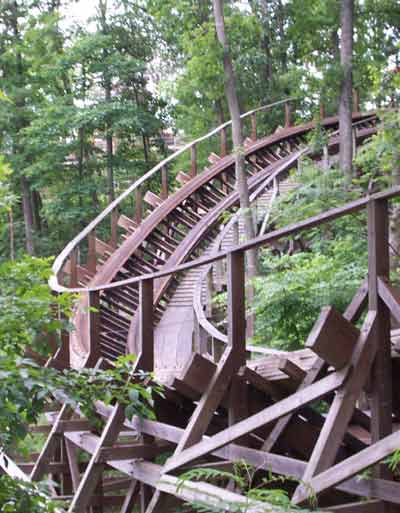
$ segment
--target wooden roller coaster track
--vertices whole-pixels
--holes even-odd
[[[255,467],[259,480],[270,472],[287,477],[284,483],[295,505],[304,505],[317,496],[320,507],[333,512],[375,513],[400,509],[400,484],[382,461],[400,447],[400,434],[395,425],[400,419],[400,404],[396,388],[399,357],[393,324],[400,322],[400,294],[389,281],[388,203],[400,195],[400,187],[369,195],[277,231],[267,231],[269,209],[278,193],[294,186],[289,173],[303,154],[320,159],[307,148],[307,135],[316,125],[312,122],[292,127],[287,115],[285,127],[268,136],[257,138],[256,114],[273,108],[269,105],[243,116],[251,120],[251,136],[246,141],[245,152],[252,206],[257,208],[258,236],[252,241],[240,242],[241,227],[234,181],[234,158],[228,154],[228,122],[168,158],[132,185],[66,247],[56,260],[51,285],[56,292],[79,292],[80,298],[73,320],[76,329],[47,364],[58,367],[108,365],[125,352],[138,355],[134,369],[152,372],[164,383],[164,397],[155,401],[156,420],[126,418],[123,405],[96,404],[97,414],[106,421],[100,434],[92,429],[82,413],[65,404],[48,415],[48,424],[40,428],[48,437],[36,459],[21,464],[0,453],[0,467],[15,478],[35,481],[50,473],[60,483],[54,498],[68,501],[68,512],[107,511],[133,512],[136,506],[142,513],[171,512],[180,505],[189,512],[194,501],[225,511],[280,511],[278,507],[247,499],[231,483],[178,482],[183,469],[203,468],[228,469],[240,459]],[[292,353],[258,349],[246,344],[246,250],[268,246],[328,222],[366,209],[368,224],[368,275],[343,315],[329,307],[323,309],[307,341],[307,349]],[[354,144],[359,145],[376,132],[376,114],[354,113]],[[209,311],[212,290],[227,290],[226,331],[215,325]],[[200,171],[199,145],[218,134],[222,154],[209,156],[210,166]],[[338,152],[337,117],[321,121],[329,136],[328,153],[334,156]],[[189,151],[190,171],[168,176],[167,167],[180,158]],[[363,411],[358,401],[367,389],[369,409]],[[361,480],[356,476],[373,466],[373,476]],[[312,406],[318,400],[327,407],[325,416]],[[79,458],[80,452],[86,454],[85,464]]]

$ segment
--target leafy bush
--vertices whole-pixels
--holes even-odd
[[[319,313],[322,306],[330,304],[342,312],[367,274],[367,247],[365,214],[358,214],[337,219],[296,236],[304,250],[289,254],[272,250],[264,250],[261,254],[261,275],[255,279],[255,299],[253,309],[256,315],[255,343],[290,350],[301,348]],[[275,206],[272,217],[274,225],[279,228],[299,221],[354,199],[359,195],[360,190],[354,187],[349,189],[342,174],[335,168],[323,172],[307,160],[301,171],[292,177],[300,186],[280,199]]]
[[[12,479],[5,475],[0,476],[0,513],[62,513],[64,510],[59,507],[56,502],[49,500],[46,491],[42,485],[34,484]]]

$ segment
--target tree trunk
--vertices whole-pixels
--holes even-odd
[[[21,176],[20,183],[21,183],[22,199],[24,220],[25,224],[25,229],[26,249],[29,255],[35,255],[35,250],[33,232],[34,234],[33,223],[33,211],[32,206],[30,189],[28,181],[25,176]]]
[[[229,44],[225,34],[224,18],[223,13],[223,0],[213,0],[215,21],[218,40],[223,48],[223,59],[225,79],[225,90],[232,122],[232,132],[235,160],[236,187],[239,194],[241,214],[243,219],[246,241],[255,237],[255,230],[250,206],[248,185],[245,168],[245,164],[243,143],[242,122],[240,116],[240,112],[239,103],[236,90],[234,70],[230,54]],[[255,250],[251,250],[247,252],[248,267],[248,273],[250,277],[256,276],[257,268],[257,254]]]
[[[113,166],[113,150],[112,127],[109,119],[107,119],[106,126],[106,141],[107,163],[107,180],[108,196],[109,202],[113,201],[115,197],[114,177]],[[107,13],[107,0],[99,0],[99,8],[101,19],[101,25],[103,34],[107,34],[107,21],[106,17]],[[105,95],[105,101],[108,106],[111,102],[111,81],[106,70],[104,73],[103,79]],[[106,60],[108,50],[104,49],[103,54]]]
[[[389,228],[390,256],[390,268],[392,272],[397,272],[400,264],[400,205],[394,202],[391,208],[391,212]],[[392,170],[392,185],[396,186],[400,185],[400,152],[394,154]]]
[[[341,44],[340,51],[342,75],[340,100],[339,109],[340,151],[340,168],[350,181],[352,175],[353,144],[352,141],[352,64],[353,42],[353,22],[354,0],[342,0],[341,13]]]

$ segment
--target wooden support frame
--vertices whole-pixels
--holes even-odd
[[[368,205],[368,246],[369,262],[368,266],[369,286],[369,309],[377,312],[376,344],[380,345],[373,368],[372,376],[371,419],[371,429],[372,441],[375,442],[392,433],[392,394],[391,361],[390,316],[390,312],[386,305],[379,295],[378,288],[378,278],[388,279],[390,266],[389,267],[388,210],[388,199],[371,200]]]
[[[297,504],[302,503],[313,490],[307,486],[310,482],[313,476],[330,467],[334,462],[338,450],[353,414],[355,404],[368,377],[378,348],[375,332],[377,324],[377,316],[375,311],[370,311],[367,316],[353,355],[351,366],[354,370],[342,388],[338,390],[332,404],[302,479],[302,484],[298,486],[292,499],[293,503]]]

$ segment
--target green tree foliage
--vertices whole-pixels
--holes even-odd
[[[255,280],[256,290],[255,312],[256,316],[256,326],[255,343],[290,350],[301,348],[318,316],[322,306],[333,305],[340,311],[344,310],[366,275],[367,269],[367,249],[365,216],[359,214],[342,218],[309,231],[292,242],[302,249],[288,255],[284,247],[282,253],[276,250],[265,250],[262,256],[262,275]],[[306,218],[354,199],[362,191],[347,188],[342,175],[336,168],[322,172],[320,168],[304,163],[302,172],[294,175],[293,179],[301,185],[292,192],[282,197],[274,209],[273,222],[277,228]]]

